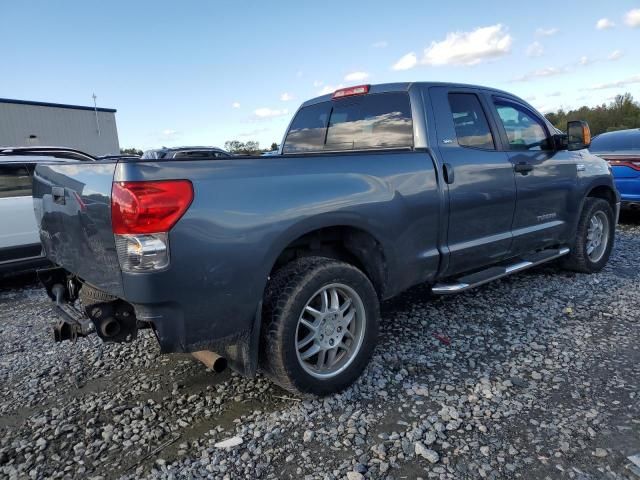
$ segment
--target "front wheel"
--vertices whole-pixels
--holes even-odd
[[[358,269],[347,263],[323,257],[306,257],[294,261],[277,272],[270,281],[265,294],[263,317],[265,322],[262,339],[261,358],[261,367],[274,382],[291,391],[304,394],[326,395],[344,389],[358,378],[366,366],[376,343],[378,327],[379,307],[376,293],[368,278]]]
[[[615,219],[613,210],[610,204],[605,200],[598,198],[588,197],[585,202],[578,224],[575,241],[570,254],[565,258],[563,265],[566,269],[584,273],[594,273],[599,271],[607,264],[613,246],[615,233]]]

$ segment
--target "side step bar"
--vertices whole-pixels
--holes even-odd
[[[478,272],[461,277],[455,281],[444,283],[438,283],[432,287],[432,293],[440,295],[444,295],[458,293],[506,276],[556,259],[569,253],[570,249],[565,247],[558,249],[549,249],[538,252],[511,264],[494,266]]]

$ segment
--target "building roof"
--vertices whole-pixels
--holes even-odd
[[[88,106],[80,106],[76,105],[62,104],[46,102],[32,101],[12,99],[0,98],[0,103],[26,105],[61,108],[80,110],[85,110],[92,111],[96,110],[102,112],[114,113],[118,110],[109,108],[103,108],[99,107],[94,109],[94,107]]]

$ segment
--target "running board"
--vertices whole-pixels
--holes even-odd
[[[556,259],[569,253],[570,249],[566,248],[542,250],[511,264],[494,266],[478,272],[461,277],[454,281],[445,283],[438,283],[432,287],[432,293],[442,295],[458,293],[506,276]]]

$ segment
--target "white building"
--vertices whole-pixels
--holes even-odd
[[[99,108],[0,98],[0,147],[31,146],[57,146],[73,148],[95,155],[119,154],[119,144],[115,116],[116,109]]]

